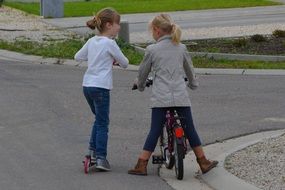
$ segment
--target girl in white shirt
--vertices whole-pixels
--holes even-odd
[[[87,22],[88,27],[94,30],[97,28],[99,34],[89,39],[86,43],[75,55],[75,60],[80,61],[88,61],[88,67],[84,75],[83,82],[83,93],[95,117],[95,121],[92,130],[89,146],[90,154],[95,161],[97,169],[108,171],[110,167],[109,163],[106,158],[107,154],[108,131],[109,121],[110,99],[110,91],[113,87],[112,69],[114,62],[123,68],[127,68],[129,60],[125,57],[116,43],[113,39],[116,37],[120,29],[120,16],[114,9],[106,8],[99,11],[93,19]]]

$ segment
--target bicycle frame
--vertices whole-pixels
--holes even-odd
[[[163,127],[160,138],[160,145],[161,155],[153,155],[152,158],[152,163],[155,164],[164,164],[167,169],[172,169],[175,165],[175,171],[176,177],[179,181],[183,179],[184,172],[183,159],[185,158],[187,147],[186,143],[186,139],[182,125],[180,121],[181,117],[179,117],[176,111],[172,111],[168,110],[166,114],[166,121]]]
[[[177,110],[172,111],[168,110],[166,114],[166,126],[168,138],[168,150],[172,155],[173,151],[173,136],[171,135],[175,135],[176,139],[178,144],[183,146],[186,153],[187,148],[186,143],[186,139],[184,135],[184,130],[180,121],[181,117],[179,117],[176,111]]]

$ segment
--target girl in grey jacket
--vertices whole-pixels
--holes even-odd
[[[150,157],[155,148],[164,123],[167,110],[176,110],[179,116],[184,118],[182,122],[185,124],[185,134],[195,154],[202,173],[206,173],[217,165],[218,161],[211,161],[206,158],[202,148],[200,139],[195,129],[191,112],[191,104],[187,90],[187,86],[193,90],[198,87],[191,58],[187,51],[186,46],[180,43],[181,31],[179,27],[174,23],[172,21],[169,15],[165,14],[160,14],[154,18],[150,24],[153,37],[156,41],[156,43],[147,47],[144,58],[140,66],[137,81],[137,86],[140,91],[144,91],[146,79],[151,71],[153,74],[153,82],[151,98],[152,106],[152,110],[151,127],[142,151],[135,167],[127,172],[130,174],[139,175],[147,175],[147,164]],[[188,86],[185,82],[184,79],[185,73],[188,79]]]

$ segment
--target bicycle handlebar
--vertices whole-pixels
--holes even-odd
[[[148,87],[149,87],[153,84],[153,80],[151,77],[147,79],[146,82],[145,86]],[[137,84],[133,84],[132,90],[137,90],[138,88]]]
[[[147,78],[145,86],[148,87],[149,87],[153,84],[153,80],[151,76],[150,78]],[[133,84],[132,90],[137,90],[138,88],[137,84]],[[185,83],[187,81],[189,80],[186,78],[184,78]]]

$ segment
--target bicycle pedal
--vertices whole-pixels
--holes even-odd
[[[163,164],[164,163],[164,159],[162,155],[153,155],[152,158],[152,163],[155,164]]]

